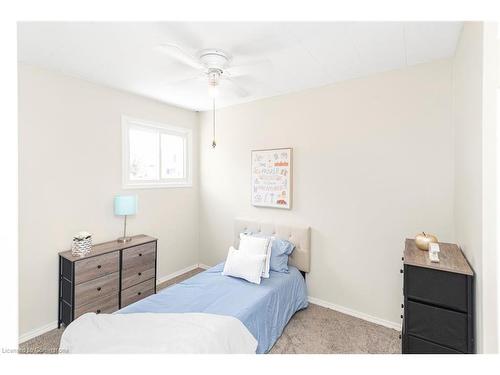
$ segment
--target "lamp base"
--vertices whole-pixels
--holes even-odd
[[[131,237],[119,237],[117,240],[117,242],[121,243],[125,243],[131,241]]]

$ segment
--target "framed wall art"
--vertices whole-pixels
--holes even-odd
[[[289,209],[291,209],[292,197],[292,148],[280,148],[276,149],[251,150],[251,201],[253,206]]]

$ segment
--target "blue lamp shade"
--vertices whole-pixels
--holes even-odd
[[[136,214],[137,208],[137,197],[134,195],[129,195],[125,196],[115,196],[114,201],[114,213],[119,216],[132,215]]]

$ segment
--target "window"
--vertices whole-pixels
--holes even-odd
[[[171,187],[186,187],[191,186],[191,143],[192,133],[191,129],[180,128],[124,117],[122,119],[123,143],[123,182],[124,188]]]

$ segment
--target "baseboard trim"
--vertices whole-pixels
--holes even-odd
[[[401,332],[401,324],[393,322],[376,317],[342,306],[337,305],[320,299],[318,298],[309,296],[308,301],[314,304],[337,311],[357,318],[393,329]]]
[[[204,268],[199,265],[199,264],[195,264],[174,272],[165,276],[163,276],[159,278],[157,278],[156,285],[158,285],[165,282],[170,280],[183,274],[193,270],[197,268]]]
[[[30,331],[24,334],[20,335],[19,340],[19,344],[20,344],[38,336],[48,332],[58,327],[58,323],[57,321],[53,321],[53,322],[47,324],[43,326]]]
[[[207,269],[211,268],[212,267],[205,264],[201,263],[200,264],[199,262],[198,267],[206,270]]]

